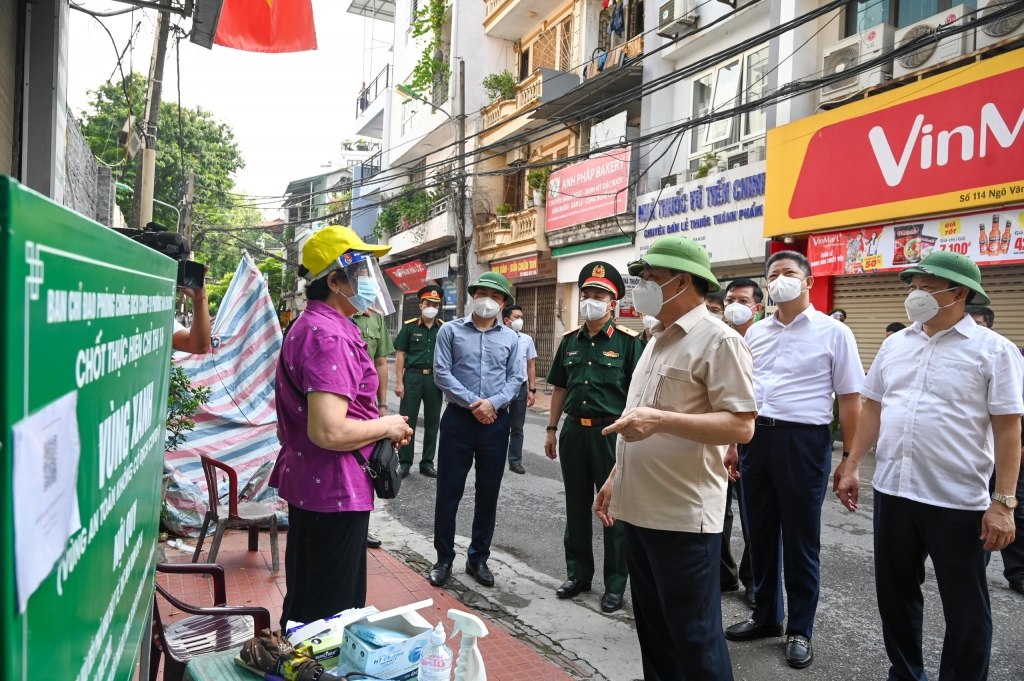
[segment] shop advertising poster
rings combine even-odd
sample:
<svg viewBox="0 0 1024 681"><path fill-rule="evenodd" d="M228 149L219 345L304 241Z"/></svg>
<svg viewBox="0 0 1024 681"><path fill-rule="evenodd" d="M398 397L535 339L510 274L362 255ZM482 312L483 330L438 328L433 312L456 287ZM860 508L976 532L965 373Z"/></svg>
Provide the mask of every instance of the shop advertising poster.
<svg viewBox="0 0 1024 681"><path fill-rule="evenodd" d="M177 263L0 176L0 294L4 305L0 330L0 500L0 679L6 681L131 680L153 595L162 484L165 425Z"/></svg>
<svg viewBox="0 0 1024 681"><path fill-rule="evenodd" d="M549 177L546 204L546 224L545 231L549 232L594 220L606 218L626 212L628 201L630 146L605 153L554 172Z"/></svg>
<svg viewBox="0 0 1024 681"><path fill-rule="evenodd" d="M807 254L814 276L834 276L896 271L919 262L933 251L948 251L968 256L980 266L1024 263L1024 230L1021 223L1024 204L989 210L935 218L810 235Z"/></svg>
<svg viewBox="0 0 1024 681"><path fill-rule="evenodd" d="M394 267L384 268L384 272L388 275L404 294L412 293L416 293L427 284L428 278L428 269L421 260L414 260Z"/></svg>
<svg viewBox="0 0 1024 681"><path fill-rule="evenodd" d="M711 175L674 187L669 187L637 197L636 220L635 258L642 258L655 240L668 235L685 236L705 247L713 265L728 266L761 262L764 258L764 204L766 185L766 163L758 162Z"/></svg>

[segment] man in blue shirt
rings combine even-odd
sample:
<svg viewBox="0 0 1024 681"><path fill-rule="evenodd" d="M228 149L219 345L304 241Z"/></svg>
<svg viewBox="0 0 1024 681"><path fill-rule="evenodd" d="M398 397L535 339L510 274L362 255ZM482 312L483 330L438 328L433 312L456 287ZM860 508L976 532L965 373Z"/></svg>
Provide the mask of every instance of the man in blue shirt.
<svg viewBox="0 0 1024 681"><path fill-rule="evenodd" d="M508 448L511 422L508 405L518 394L527 376L516 332L497 322L502 307L515 303L506 277L494 272L485 272L467 289L472 298L470 315L444 325L438 333L435 346L434 377L448 404L441 419L434 529L434 544L438 558L429 575L430 584L442 587L450 576L455 556L456 517L469 471L475 465L476 484L474 517L466 571L482 585L493 586L494 580L486 564L495 524L497 502Z"/></svg>

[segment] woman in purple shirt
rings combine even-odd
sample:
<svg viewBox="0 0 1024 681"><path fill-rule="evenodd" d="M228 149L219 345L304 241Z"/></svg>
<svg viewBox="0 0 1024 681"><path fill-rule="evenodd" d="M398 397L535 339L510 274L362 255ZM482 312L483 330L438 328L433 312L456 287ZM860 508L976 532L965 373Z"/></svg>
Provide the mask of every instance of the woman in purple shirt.
<svg viewBox="0 0 1024 681"><path fill-rule="evenodd" d="M285 559L287 593L283 605L281 628L290 620L305 623L336 614L345 609L365 606L366 578L366 539L369 515L374 505L372 482L352 453L356 449L368 460L375 442L387 437L399 447L407 442L412 433L401 415L379 418L376 400L378 377L358 328L348 317L372 306L388 315L394 311L375 258L388 252L390 247L364 244L349 227L330 226L313 235L304 247L299 274L308 280L306 310L288 329L277 366L276 403L280 435L283 445L269 482L289 504L289 528Z"/></svg>

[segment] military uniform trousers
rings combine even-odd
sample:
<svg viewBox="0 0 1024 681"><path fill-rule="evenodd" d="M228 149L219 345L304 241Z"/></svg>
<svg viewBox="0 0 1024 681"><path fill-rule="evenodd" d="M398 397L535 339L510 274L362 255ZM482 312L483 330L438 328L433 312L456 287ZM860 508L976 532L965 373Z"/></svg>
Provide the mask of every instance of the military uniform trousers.
<svg viewBox="0 0 1024 681"><path fill-rule="evenodd" d="M414 461L415 431L422 401L424 416L424 441L420 466L433 465L438 437L443 396L441 391L435 384L433 374L423 374L422 370L407 369L404 374L405 397L401 399L399 411L400 415L408 417L408 426L413 429L413 434L408 443L399 450L400 465L405 468L411 467Z"/></svg>
<svg viewBox="0 0 1024 681"><path fill-rule="evenodd" d="M559 440L559 456L565 492L566 512L566 527L564 535L564 546L568 578L588 582L592 580L595 570L593 551L593 506L596 492L603 486L616 462L615 453L616 435L602 436L602 426L583 426L566 419ZM611 528L604 528L604 583L606 593L624 594L628 575L624 545L624 525L617 520Z"/></svg>

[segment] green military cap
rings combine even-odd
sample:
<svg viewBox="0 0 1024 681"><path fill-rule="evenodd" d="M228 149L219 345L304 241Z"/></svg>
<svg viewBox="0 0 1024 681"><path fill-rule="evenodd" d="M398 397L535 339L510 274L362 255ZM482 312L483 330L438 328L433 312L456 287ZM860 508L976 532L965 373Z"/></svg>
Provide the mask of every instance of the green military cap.
<svg viewBox="0 0 1024 681"><path fill-rule="evenodd" d="M578 278L578 285L581 290L586 287L594 287L609 291L613 294L615 300L620 300L624 292L624 285L621 276L613 265L603 261L594 261L583 267Z"/></svg>
<svg viewBox="0 0 1024 681"><path fill-rule="evenodd" d="M899 276L901 280L909 282L914 274L923 274L932 275L950 281L953 285L966 287L976 294L970 303L981 305L987 305L991 302L981 285L981 272L979 266L967 256L947 251L936 251L924 258L919 264L908 267L900 272Z"/></svg>
<svg viewBox="0 0 1024 681"><path fill-rule="evenodd" d="M469 294L473 295L478 287L490 288L504 293L508 304L514 304L514 298L511 292L511 285L505 277L497 272L487 271L479 275L475 282L468 287Z"/></svg>
<svg viewBox="0 0 1024 681"><path fill-rule="evenodd" d="M720 292L721 287L711 270L710 259L704 247L685 237L679 236L666 236L660 238L653 243L643 258L629 263L628 270L631 275L637 276L642 273L644 266L667 268L688 273L704 280L708 283L708 293Z"/></svg>
<svg viewBox="0 0 1024 681"><path fill-rule="evenodd" d="M418 291L418 297L421 301L424 300L440 303L443 299L442 294L443 294L441 286L436 285L426 285Z"/></svg>

